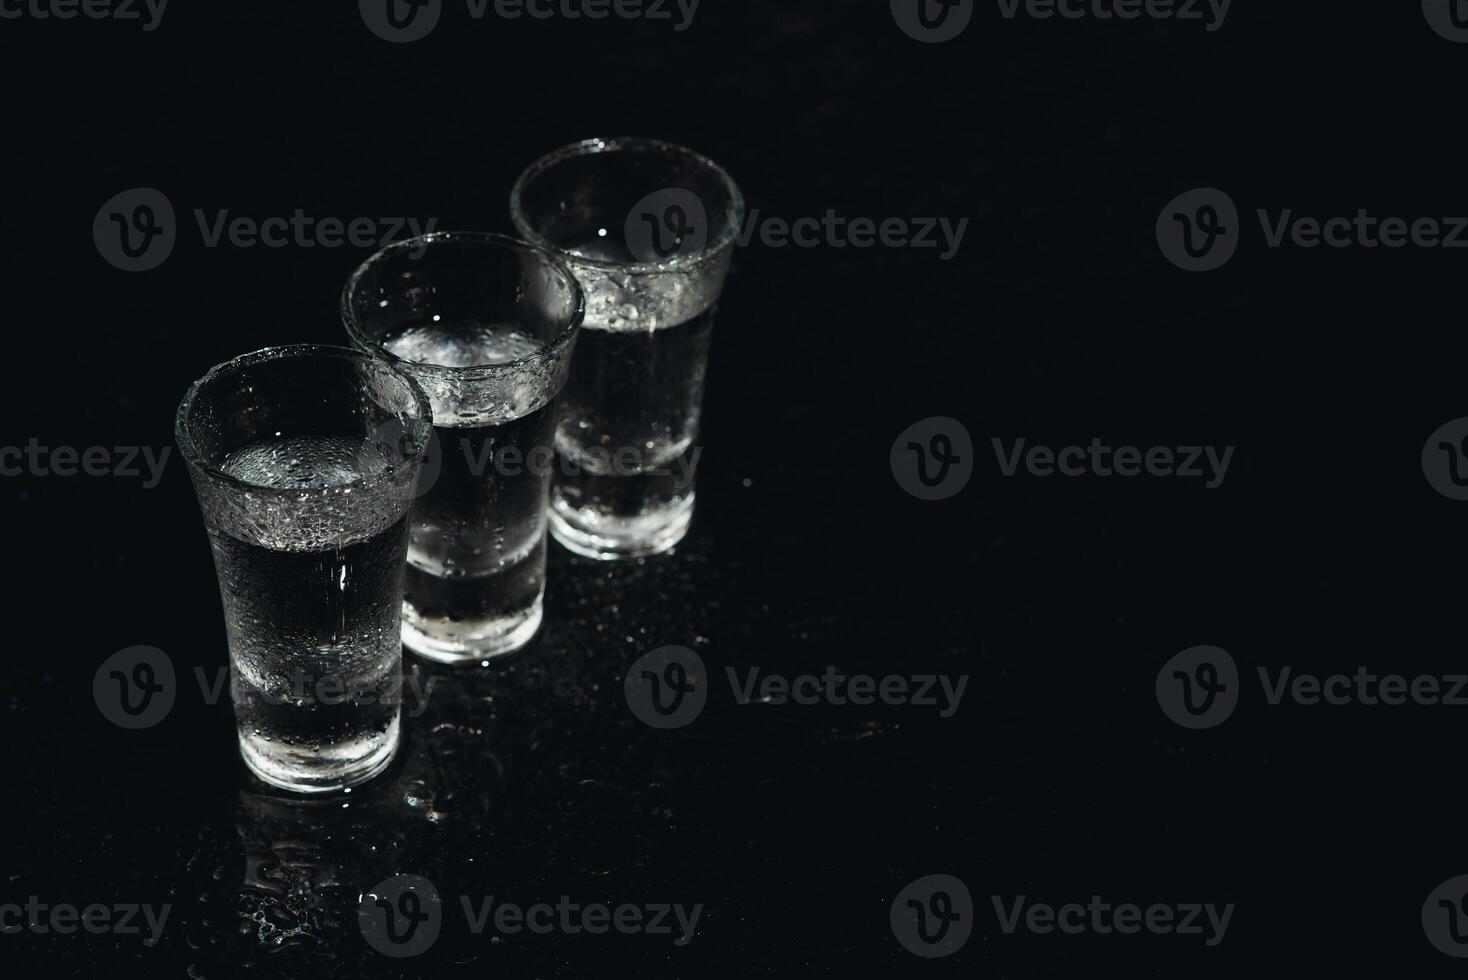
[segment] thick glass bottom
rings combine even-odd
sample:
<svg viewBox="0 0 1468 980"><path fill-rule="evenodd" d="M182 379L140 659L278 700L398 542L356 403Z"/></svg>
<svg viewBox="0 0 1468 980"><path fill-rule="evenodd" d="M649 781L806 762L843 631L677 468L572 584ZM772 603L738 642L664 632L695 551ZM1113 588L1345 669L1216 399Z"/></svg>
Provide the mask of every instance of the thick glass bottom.
<svg viewBox="0 0 1468 980"><path fill-rule="evenodd" d="M560 544L575 554L598 560L620 560L661 554L675 547L687 534L693 514L694 494L690 491L671 506L644 512L632 517L610 516L583 508L574 508L553 491L550 512L550 533Z"/></svg>
<svg viewBox="0 0 1468 980"><path fill-rule="evenodd" d="M529 606L510 614L471 620L434 618L424 618L410 605L405 603L402 628L403 644L418 655L436 662L452 665L469 664L516 651L524 647L537 633L543 619L543 590Z"/></svg>
<svg viewBox="0 0 1468 980"><path fill-rule="evenodd" d="M271 740L243 730L239 734L240 749L245 764L254 775L272 787L299 793L326 793L365 783L381 773L390 765L396 753L400 738L400 717L395 715L384 732L374 732L346 741L313 748Z"/></svg>

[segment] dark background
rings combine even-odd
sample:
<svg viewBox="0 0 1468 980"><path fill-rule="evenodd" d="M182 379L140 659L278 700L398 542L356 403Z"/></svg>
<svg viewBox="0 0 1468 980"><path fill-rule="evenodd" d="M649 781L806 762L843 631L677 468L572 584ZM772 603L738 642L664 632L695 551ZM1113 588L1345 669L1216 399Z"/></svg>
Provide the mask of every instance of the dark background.
<svg viewBox="0 0 1468 980"><path fill-rule="evenodd" d="M666 23L470 20L453 1L430 38L391 46L368 33L352 4L172 4L154 33L128 22L0 20L4 112L0 228L6 330L5 445L169 447L177 399L209 365L272 343L344 341L335 306L341 282L367 249L205 247L191 214L439 217L439 227L508 231L507 190L540 153L587 135L649 135L687 144L722 162L765 216L971 217L958 257L921 249L741 248L724 296L712 361L695 527L674 556L606 568L553 550L546 630L529 652L487 670L458 673L404 661L437 685L391 773L342 802L302 805L264 790L241 772L227 703L205 704L189 673L225 665L224 629L202 522L178 458L155 490L123 477L8 477L0 484L11 560L3 720L9 830L0 849L0 901L173 904L156 948L133 936L0 935L11 976L853 976L1235 976L1248 969L1446 975L1457 966L1425 940L1418 913L1435 885L1468 869L1460 818L1462 707L1267 707L1253 671L1449 673L1463 669L1460 505L1432 491L1418 461L1426 436L1465 410L1460 251L1265 248L1253 209L1411 217L1463 214L1460 86L1468 50L1429 31L1417 5L1235 2L1219 32L1195 22L1004 19L986 2L960 39L923 46L897 30L886 3L705 0L686 33ZM622 672L643 651L691 645L714 670L969 674L961 710L736 705L719 691L688 729L656 733L629 714ZM468 936L456 896L550 902L565 893L580 901L704 903L697 937L680 949L661 936ZM1221 489L1182 479L1001 479L989 439L1238 447ZM1037 900L1238 904L1223 943L1207 949L1200 937L1003 934L988 896ZM447 898L445 935L417 960L391 961L366 946L354 921L357 895L392 873L426 874ZM1225 188L1248 229L1235 257L1219 271L1189 275L1162 258L1152 228L1165 202L1197 185ZM1205 642L1230 650L1244 674L1244 703L1216 730L1184 731L1159 711L1152 685L1167 657ZM140 643L166 650L185 681L171 716L152 730L122 732L97 712L90 681L107 655ZM939 871L959 876L974 895L974 936L948 959L918 960L892 937L887 906L907 882ZM179 245L159 269L124 274L98 256L90 224L105 200L133 186L163 190L179 213ZM961 419L975 441L975 478L958 497L927 504L900 490L887 459L899 431L937 414Z"/></svg>

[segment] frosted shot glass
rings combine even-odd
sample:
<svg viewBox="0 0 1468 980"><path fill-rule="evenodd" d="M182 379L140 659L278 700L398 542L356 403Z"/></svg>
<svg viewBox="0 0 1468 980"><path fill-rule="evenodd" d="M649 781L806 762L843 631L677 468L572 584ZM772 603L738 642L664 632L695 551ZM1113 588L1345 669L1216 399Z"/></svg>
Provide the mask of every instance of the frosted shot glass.
<svg viewBox="0 0 1468 980"><path fill-rule="evenodd" d="M564 385L584 313L582 292L570 271L549 252L505 236L471 232L439 232L393 244L368 259L349 279L342 297L342 317L353 343L420 381L431 404L437 451L430 454L412 511L404 603L403 642L419 655L446 664L470 664L520 649L533 638L543 619L546 560L546 507L554 459L552 439L556 399Z"/></svg>
<svg viewBox="0 0 1468 980"><path fill-rule="evenodd" d="M325 792L363 783L389 766L399 742L401 687L400 620L409 505L431 432L427 397L412 379L359 352L343 348L307 345L266 348L214 367L189 388L176 414L175 435L203 512L219 584L230 657L230 687L242 756L250 771L271 786L299 792Z"/></svg>
<svg viewBox="0 0 1468 980"><path fill-rule="evenodd" d="M741 193L724 169L689 149L651 139L592 139L564 147L536 161L519 178L511 191L511 217L521 236L562 256L584 288L587 310L578 352L562 400L554 442L561 457L551 495L551 530L556 539L577 555L607 560L657 554L673 548L687 533L694 509L698 431L716 306L728 272L745 210Z"/></svg>

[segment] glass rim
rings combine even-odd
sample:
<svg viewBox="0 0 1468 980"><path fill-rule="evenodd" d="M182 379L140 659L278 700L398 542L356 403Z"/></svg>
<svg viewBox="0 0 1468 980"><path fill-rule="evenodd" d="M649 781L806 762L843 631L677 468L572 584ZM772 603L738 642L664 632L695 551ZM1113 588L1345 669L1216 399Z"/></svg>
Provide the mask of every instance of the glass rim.
<svg viewBox="0 0 1468 980"><path fill-rule="evenodd" d="M578 265L626 274L645 275L695 270L713 261L736 242L745 217L745 201L737 184L725 169L710 158L682 145L658 139L639 137L607 137L586 139L565 145L540 157L523 170L512 186L510 193L511 219L517 231L531 243L559 254L572 256ZM554 165L573 158L620 151L629 149L669 151L686 158L711 171L722 184L730 199L734 219L719 237L707 242L700 251L687 255L675 255L659 262L618 262L575 255L547 240L531 227L522 207L524 193L530 182Z"/></svg>
<svg viewBox="0 0 1468 980"><path fill-rule="evenodd" d="M420 370L465 379L491 379L516 373L531 365L559 356L577 335L585 314L585 296L581 285L563 259L553 250L503 234L472 231L437 231L394 242L373 253L352 272L344 285L340 300L340 312L347 334L359 349L385 361L401 371ZM534 352L501 364L461 366L442 365L408 360L400 357L367 335L352 307L352 302L365 276L374 265L395 254L422 248L426 259L428 248L442 242L455 242L500 248L517 252L538 254L564 277L571 289L576 304L565 325L557 335Z"/></svg>
<svg viewBox="0 0 1468 980"><path fill-rule="evenodd" d="M420 463L427 451L432 425L431 405L421 385L412 377L366 352L349 347L318 344L291 344L270 346L242 354L211 367L189 386L175 413L175 439L187 466L205 474L215 481L244 492L287 498L297 498L317 493L347 492L370 486L392 476L403 465ZM226 372L248 366L297 357L336 357L382 368L406 385L418 411L413 421L413 433L418 451L400 463L391 463L382 471L363 475L350 481L319 488L294 488L272 487L246 481L226 471L203 454L189 431L188 423L195 400L205 385Z"/></svg>

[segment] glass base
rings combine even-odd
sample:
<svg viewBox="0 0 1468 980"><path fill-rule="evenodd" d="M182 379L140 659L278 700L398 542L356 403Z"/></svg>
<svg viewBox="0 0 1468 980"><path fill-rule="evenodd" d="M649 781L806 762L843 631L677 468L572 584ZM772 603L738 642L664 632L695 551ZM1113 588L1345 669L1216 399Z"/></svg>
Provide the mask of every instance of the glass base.
<svg viewBox="0 0 1468 980"><path fill-rule="evenodd" d="M516 614L476 620L423 619L405 602L402 629L403 644L418 655L435 662L452 665L470 664L516 651L524 647L536 635L543 621L543 592L531 606Z"/></svg>
<svg viewBox="0 0 1468 980"><path fill-rule="evenodd" d="M687 535L693 514L694 494L690 492L671 507L647 514L626 518L608 517L572 507L553 492L549 517L551 535L567 550L584 557L606 561L644 557L664 553L676 546Z"/></svg>
<svg viewBox="0 0 1468 980"><path fill-rule="evenodd" d="M264 783L283 790L305 794L333 792L367 782L386 770L395 757L400 740L400 719L395 716L385 732L375 732L357 739L315 750L270 740L244 732L239 733L240 752L247 768Z"/></svg>

